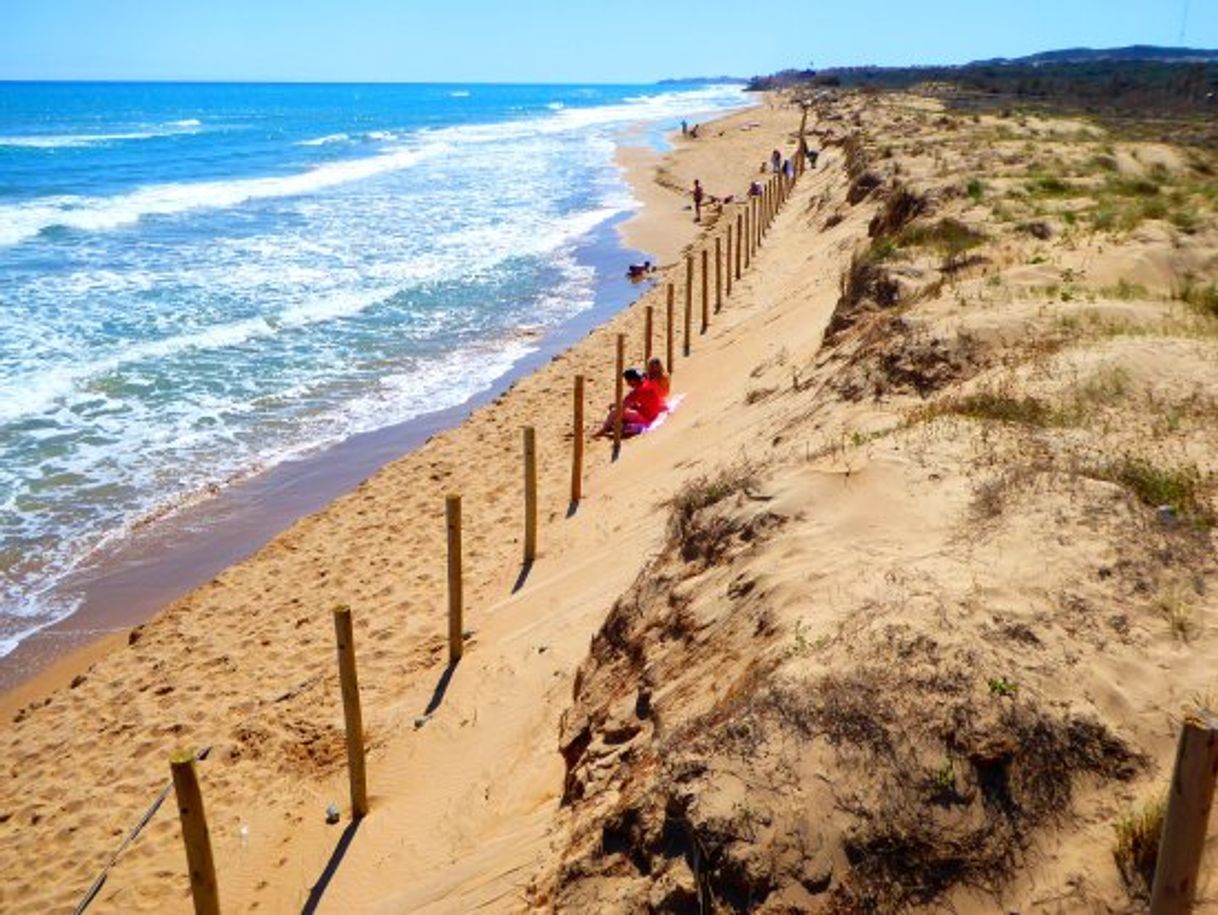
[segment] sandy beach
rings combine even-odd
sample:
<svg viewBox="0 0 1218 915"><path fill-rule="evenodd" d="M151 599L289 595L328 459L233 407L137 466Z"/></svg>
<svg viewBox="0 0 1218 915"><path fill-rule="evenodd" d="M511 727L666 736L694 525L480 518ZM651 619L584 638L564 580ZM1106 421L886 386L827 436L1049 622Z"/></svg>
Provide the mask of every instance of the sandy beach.
<svg viewBox="0 0 1218 915"><path fill-rule="evenodd" d="M1122 875L1113 852L1116 826L1165 789L1182 715L1215 701L1217 578L1213 538L1218 332L1203 292L1218 280L1218 229L1200 165L1181 152L1041 118L961 117L918 97L845 94L818 102L807 123L818 166L803 174L743 272L700 328L701 285L694 286L693 335L682 337L686 252L713 251L738 209L711 207L695 225L686 192L696 176L714 197L743 196L773 147L792 155L801 111L777 100L708 124L668 154L626 146L618 158L644 207L622 230L626 244L656 255L663 269L633 304L497 397L130 631L93 645L4 696L0 741L8 771L0 792L0 910L70 913L165 784L173 751L210 747L198 768L226 912L816 911L1139 912L1137 876ZM676 284L679 407L661 427L623 445L589 442L582 503L568 511L573 377L586 376L589 426L613 397L615 335L625 334L628 364L642 362L645 309L653 308L656 352L663 352L665 284ZM171 798L115 861L89 912L191 912L181 833ZM370 815L351 827L332 610L352 607L368 758ZM446 671L445 494L464 500L465 657ZM522 427L537 427L541 522L538 560L522 574ZM1092 207L1132 206L1118 181L1154 180L1193 220L1154 210L1098 222ZM1213 822L1199 911L1218 911ZM1070 193L1037 191L1045 172L1066 177Z"/></svg>

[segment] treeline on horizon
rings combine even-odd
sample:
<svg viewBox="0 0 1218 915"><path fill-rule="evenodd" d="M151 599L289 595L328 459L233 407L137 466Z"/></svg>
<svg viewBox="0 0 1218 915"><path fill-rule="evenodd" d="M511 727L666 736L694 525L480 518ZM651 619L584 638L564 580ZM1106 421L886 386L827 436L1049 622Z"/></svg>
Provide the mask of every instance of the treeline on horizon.
<svg viewBox="0 0 1218 915"><path fill-rule="evenodd" d="M1021 61L985 61L959 66L892 67L856 67L821 70L788 70L750 80L748 90L842 87L898 91L918 87L939 94L952 94L1019 102L1063 104L1094 113L1115 113L1135 111L1182 115L1207 111L1218 115L1218 52L1194 52L1192 56L1175 59L1126 59L1108 56L1081 60L1054 60L1049 54ZM1200 53L1211 59L1197 59Z"/></svg>

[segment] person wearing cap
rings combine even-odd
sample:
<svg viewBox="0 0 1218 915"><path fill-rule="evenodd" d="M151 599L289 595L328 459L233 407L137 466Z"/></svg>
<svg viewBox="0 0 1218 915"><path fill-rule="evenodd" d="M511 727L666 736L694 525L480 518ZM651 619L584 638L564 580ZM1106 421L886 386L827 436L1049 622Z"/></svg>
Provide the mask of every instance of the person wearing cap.
<svg viewBox="0 0 1218 915"><path fill-rule="evenodd" d="M623 378L631 389L622 402L621 415L623 434L627 436L637 434L647 428L665 408L664 399L655 383L636 368L630 367L623 372ZM595 437L611 435L616 415L615 407L611 405L605 421Z"/></svg>

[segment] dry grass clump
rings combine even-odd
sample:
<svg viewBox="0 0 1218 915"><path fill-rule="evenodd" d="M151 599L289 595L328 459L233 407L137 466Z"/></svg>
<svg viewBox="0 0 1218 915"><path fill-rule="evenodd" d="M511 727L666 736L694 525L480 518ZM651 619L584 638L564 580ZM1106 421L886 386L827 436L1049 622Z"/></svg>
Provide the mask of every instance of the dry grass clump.
<svg viewBox="0 0 1218 915"><path fill-rule="evenodd" d="M1152 887L1160 839L1167 806L1167 795L1161 795L1138 806L1119 819L1115 825L1116 843L1113 852L1114 859L1128 890L1134 898L1147 899Z"/></svg>
<svg viewBox="0 0 1218 915"><path fill-rule="evenodd" d="M1016 869L1034 828L1068 809L1074 780L1085 775L1125 781L1142 768L1142 756L1095 719L1077 716L1059 717L1014 690L1009 680L992 678L984 690L964 668L939 664L928 666L868 666L843 674L832 674L798 688L776 683L754 707L754 718L777 720L785 732L805 740L826 739L868 773L854 800L839 799L839 805L851 818L841 837L850 869L835 889L829 911L844 913L884 913L932 903L952 886L994 887Z"/></svg>
<svg viewBox="0 0 1218 915"><path fill-rule="evenodd" d="M982 391L947 401L942 407L944 411L978 419L984 419L1042 427L1047 425L1053 420L1053 411L1046 403L1032 396L1017 397L993 391Z"/></svg>
<svg viewBox="0 0 1218 915"><path fill-rule="evenodd" d="M1123 301L1144 300L1149 298L1149 292L1144 285L1130 282L1122 278L1115 286L1103 287L1096 291L1102 297Z"/></svg>
<svg viewBox="0 0 1218 915"><path fill-rule="evenodd" d="M1201 285L1190 275L1186 275L1182 284L1174 291L1174 298L1184 302L1204 316L1218 319L1218 284L1212 283Z"/></svg>
<svg viewBox="0 0 1218 915"><path fill-rule="evenodd" d="M677 550L686 563L700 558L707 564L713 563L724 551L733 537L741 532L746 526L741 520L710 510L734 496L750 496L757 484L758 470L751 462L743 461L725 468L713 477L704 475L687 482L667 504L670 508L667 532L668 546Z"/></svg>
<svg viewBox="0 0 1218 915"><path fill-rule="evenodd" d="M903 185L898 185L888 196L883 207L870 221L868 229L869 235L874 238L892 235L900 231L916 218L929 210L929 201L925 195L916 193Z"/></svg>
<svg viewBox="0 0 1218 915"><path fill-rule="evenodd" d="M1170 506L1181 519L1203 527L1213 526L1215 519L1202 498L1204 480L1198 468L1191 464L1169 467L1158 466L1144 458L1126 455L1109 463L1093 469L1088 475L1122 485L1136 496L1140 502L1150 507Z"/></svg>
<svg viewBox="0 0 1218 915"><path fill-rule="evenodd" d="M1028 182L1025 186L1025 190L1029 195L1047 197L1067 197L1077 195L1080 189L1072 184L1054 176L1043 176Z"/></svg>
<svg viewBox="0 0 1218 915"><path fill-rule="evenodd" d="M930 224L906 227L897 237L897 244L904 246L918 246L929 247L939 251L947 257L957 256L980 245L986 241L984 233L972 228L957 220L950 218L945 218Z"/></svg>
<svg viewBox="0 0 1218 915"><path fill-rule="evenodd" d="M1167 623L1172 636L1179 641L1188 643L1196 636L1199 628L1195 606L1187 591L1181 588L1174 588L1160 595L1156 601L1156 607Z"/></svg>
<svg viewBox="0 0 1218 915"><path fill-rule="evenodd" d="M825 331L825 342L832 344L838 336L856 324L862 315L875 306L882 308L893 308L900 300L900 286L883 265L883 261L891 252L882 239L879 245L874 244L864 250L853 252L849 265L839 279L839 298L832 317Z"/></svg>
<svg viewBox="0 0 1218 915"><path fill-rule="evenodd" d="M884 308L895 306L899 298L899 286L878 263L885 258L885 249L873 247L864 251L853 254L849 266L839 281L840 302L853 307L866 299Z"/></svg>

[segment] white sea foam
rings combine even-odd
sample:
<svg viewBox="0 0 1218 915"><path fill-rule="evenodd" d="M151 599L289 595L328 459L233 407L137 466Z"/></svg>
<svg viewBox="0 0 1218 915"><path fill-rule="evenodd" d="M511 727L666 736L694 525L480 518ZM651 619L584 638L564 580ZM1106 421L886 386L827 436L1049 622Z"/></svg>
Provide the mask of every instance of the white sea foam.
<svg viewBox="0 0 1218 915"><path fill-rule="evenodd" d="M296 145L300 146L311 147L350 142L350 136L346 133L335 133L307 140L299 141Z"/></svg>
<svg viewBox="0 0 1218 915"><path fill-rule="evenodd" d="M325 164L305 172L283 176L205 182L164 184L145 187L128 194L110 197L85 197L71 196L45 197L28 203L0 206L0 245L12 245L32 237L49 228L61 227L87 231L103 231L134 223L147 216L171 215L202 208L230 208L252 200L303 195L414 166L424 154L417 150L400 149L375 156ZM443 153L443 145L433 145L427 154Z"/></svg>
<svg viewBox="0 0 1218 915"><path fill-rule="evenodd" d="M45 414L56 404L81 391L87 381L120 370L126 366L150 360L168 360L187 351L215 350L244 345L260 338L272 337L286 330L297 329L357 314L384 299L392 289L379 289L366 291L337 291L329 295L306 299L277 313L195 329L188 333L118 347L109 353L57 365L42 364L34 372L0 379L0 422L9 422L25 417Z"/></svg>
<svg viewBox="0 0 1218 915"><path fill-rule="evenodd" d="M9 136L0 136L0 147L44 149L83 147L115 142L154 139L198 132L184 128L197 128L201 126L201 122L195 118L168 122L155 128L129 130L92 134L40 134Z"/></svg>
<svg viewBox="0 0 1218 915"><path fill-rule="evenodd" d="M36 135L22 136L0 136L0 147L50 149L78 147L87 146L116 141L150 139L165 135L159 132L139 131L103 134Z"/></svg>
<svg viewBox="0 0 1218 915"><path fill-rule="evenodd" d="M466 90L453 90L448 93L449 97L456 98L465 98L470 97L470 92Z"/></svg>

